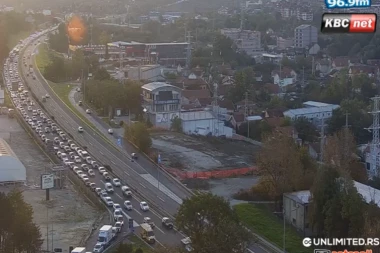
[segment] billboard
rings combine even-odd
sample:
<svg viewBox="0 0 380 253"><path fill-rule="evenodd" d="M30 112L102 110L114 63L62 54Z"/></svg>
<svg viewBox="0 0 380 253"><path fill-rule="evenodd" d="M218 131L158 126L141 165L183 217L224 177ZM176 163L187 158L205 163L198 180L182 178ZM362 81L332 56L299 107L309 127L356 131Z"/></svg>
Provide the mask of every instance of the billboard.
<svg viewBox="0 0 380 253"><path fill-rule="evenodd" d="M46 190L44 189L49 189L54 188L54 175L52 174L43 174L45 175L41 175L41 189Z"/></svg>

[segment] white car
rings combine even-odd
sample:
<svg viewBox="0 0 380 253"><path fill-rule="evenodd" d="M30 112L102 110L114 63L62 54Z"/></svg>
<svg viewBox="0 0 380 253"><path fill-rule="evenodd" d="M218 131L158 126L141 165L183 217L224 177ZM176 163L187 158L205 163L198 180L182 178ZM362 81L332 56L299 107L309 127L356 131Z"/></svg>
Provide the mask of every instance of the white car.
<svg viewBox="0 0 380 253"><path fill-rule="evenodd" d="M128 200L124 202L124 206L126 210L130 210L129 211L133 209L133 207L131 201Z"/></svg>
<svg viewBox="0 0 380 253"><path fill-rule="evenodd" d="M149 207L147 203L148 202L143 201L141 202L140 203L140 209L145 212L145 211L149 211Z"/></svg>
<svg viewBox="0 0 380 253"><path fill-rule="evenodd" d="M86 108L86 113L89 114L91 114L91 110L87 109Z"/></svg>
<svg viewBox="0 0 380 253"><path fill-rule="evenodd" d="M48 94L45 95L46 98L50 98L50 95Z"/></svg>
<svg viewBox="0 0 380 253"><path fill-rule="evenodd" d="M84 131L83 127L79 126L81 127L78 127L78 132L83 132Z"/></svg>
<svg viewBox="0 0 380 253"><path fill-rule="evenodd" d="M113 134L114 133L113 129L108 129L108 133L111 134Z"/></svg>
<svg viewBox="0 0 380 253"><path fill-rule="evenodd" d="M115 203L113 204L113 208L116 212L116 210L121 210L122 209L120 205L121 204ZM116 215L122 215L121 212L118 214ZM115 213L114 214L115 216Z"/></svg>
<svg viewBox="0 0 380 253"><path fill-rule="evenodd" d="M94 177L95 176L95 172L91 169L89 171L88 169L88 174L90 177Z"/></svg>
<svg viewBox="0 0 380 253"><path fill-rule="evenodd" d="M121 221L120 223L119 221L115 223L114 228L116 230L116 234L117 233L121 232L122 226L123 225Z"/></svg>
<svg viewBox="0 0 380 253"><path fill-rule="evenodd" d="M114 203L113 202L112 198L107 196L108 197L104 197L104 200L107 206L112 207Z"/></svg>
<svg viewBox="0 0 380 253"><path fill-rule="evenodd" d="M117 187L120 187L121 185L121 183L119 179L118 178L114 178L112 181L113 185Z"/></svg>
<svg viewBox="0 0 380 253"><path fill-rule="evenodd" d="M77 163L81 163L82 161L80 157L79 156L75 156L74 159L75 162Z"/></svg>
<svg viewBox="0 0 380 253"><path fill-rule="evenodd" d="M103 246L103 244L98 242L99 243L96 243L95 247L94 245L93 253L102 253L104 249Z"/></svg>

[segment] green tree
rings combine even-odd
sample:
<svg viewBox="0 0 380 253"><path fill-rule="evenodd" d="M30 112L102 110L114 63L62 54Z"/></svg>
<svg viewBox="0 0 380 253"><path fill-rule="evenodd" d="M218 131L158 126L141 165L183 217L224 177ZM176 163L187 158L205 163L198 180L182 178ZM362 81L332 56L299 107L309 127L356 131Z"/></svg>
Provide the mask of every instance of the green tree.
<svg viewBox="0 0 380 253"><path fill-rule="evenodd" d="M134 143L141 151L146 152L148 151L152 144L152 141L148 130L146 125L141 122L137 122L131 125L125 126L125 130L124 137Z"/></svg>
<svg viewBox="0 0 380 253"><path fill-rule="evenodd" d="M142 249L141 248L137 248L134 253L144 253Z"/></svg>
<svg viewBox="0 0 380 253"><path fill-rule="evenodd" d="M33 222L33 211L31 206L24 202L22 192L18 191L13 191L6 195L0 192L0 203L1 207L0 213L2 218L0 220L0 230L2 235L8 235L1 240L0 245L2 252L17 253L23 252L34 253L40 252L43 240L42 240L39 228Z"/></svg>
<svg viewBox="0 0 380 253"><path fill-rule="evenodd" d="M101 68L97 70L94 75L94 79L97 80L102 81L108 79L112 78L111 77L107 70L103 68Z"/></svg>
<svg viewBox="0 0 380 253"><path fill-rule="evenodd" d="M69 42L69 38L67 33L66 24L62 23L58 25L58 32L54 34L53 33L49 34L48 40L49 42L49 47L54 50L61 53L66 53L68 52Z"/></svg>
<svg viewBox="0 0 380 253"><path fill-rule="evenodd" d="M222 197L217 196L210 193L202 193L193 196L185 200L179 209L176 218L176 223L179 229L191 238L193 248L194 252L215 253L213 252L228 253L234 252L239 253L246 252L246 248L251 239L250 234L241 226L236 214L231 208L229 203Z"/></svg>
<svg viewBox="0 0 380 253"><path fill-rule="evenodd" d="M319 133L315 126L306 118L305 117L301 117L294 121L294 126L297 132L299 137L303 142L307 141L308 142L313 142L317 141Z"/></svg>
<svg viewBox="0 0 380 253"><path fill-rule="evenodd" d="M244 69L235 73L235 85L234 87L230 89L229 94L230 99L234 102L236 102L241 101L243 98L244 100L245 92L250 92L253 87L254 89L254 86L255 82L253 69L249 67L248 67Z"/></svg>
<svg viewBox="0 0 380 253"><path fill-rule="evenodd" d="M176 117L172 119L171 126L171 130L178 132L182 132L183 128L182 130L182 119L178 117Z"/></svg>
<svg viewBox="0 0 380 253"><path fill-rule="evenodd" d="M55 82L59 82L65 79L65 68L66 70L64 59L61 57L51 53L49 55L50 60L50 64L45 67L44 70L44 77L48 80Z"/></svg>
<svg viewBox="0 0 380 253"><path fill-rule="evenodd" d="M245 136L248 136L248 124L249 126L249 138L259 141L261 141L263 137L271 133L272 129L268 122L264 120L260 121L256 121L250 122L249 123L245 122L241 124L238 130L238 133Z"/></svg>
<svg viewBox="0 0 380 253"><path fill-rule="evenodd" d="M366 143L371 140L372 134L365 129L371 125L372 121L372 116L368 113L369 109L365 103L357 99L346 99L341 102L340 107L332 112L332 117L328 121L327 131L331 134L336 132L340 129L345 126L346 122L346 113L348 113L348 121L350 129L355 137L357 144Z"/></svg>

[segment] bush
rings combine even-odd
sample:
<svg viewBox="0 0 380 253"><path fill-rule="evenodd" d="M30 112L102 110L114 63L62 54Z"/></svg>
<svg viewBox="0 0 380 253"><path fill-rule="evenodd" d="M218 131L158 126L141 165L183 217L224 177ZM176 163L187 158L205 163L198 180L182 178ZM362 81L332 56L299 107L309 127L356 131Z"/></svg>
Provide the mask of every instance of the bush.
<svg viewBox="0 0 380 253"><path fill-rule="evenodd" d="M258 185L252 187L251 189L247 190L241 190L233 195L233 198L238 200L251 201L273 201L273 197L270 196L264 186L259 183Z"/></svg>

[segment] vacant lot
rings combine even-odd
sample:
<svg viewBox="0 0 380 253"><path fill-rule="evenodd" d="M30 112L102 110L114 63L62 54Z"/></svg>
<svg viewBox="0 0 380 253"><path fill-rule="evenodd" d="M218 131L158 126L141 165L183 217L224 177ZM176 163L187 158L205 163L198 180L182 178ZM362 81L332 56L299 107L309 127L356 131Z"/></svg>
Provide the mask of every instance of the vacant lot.
<svg viewBox="0 0 380 253"><path fill-rule="evenodd" d="M237 141L225 139L221 139L210 137L195 137L177 133L169 132L152 134L153 146L161 156L162 160L166 166L189 171L204 171L220 169L227 169L249 167L253 165L255 156L259 149L259 147L242 141Z"/></svg>

